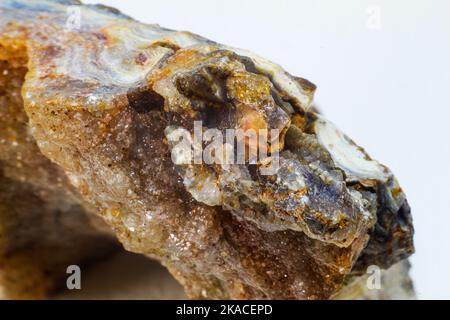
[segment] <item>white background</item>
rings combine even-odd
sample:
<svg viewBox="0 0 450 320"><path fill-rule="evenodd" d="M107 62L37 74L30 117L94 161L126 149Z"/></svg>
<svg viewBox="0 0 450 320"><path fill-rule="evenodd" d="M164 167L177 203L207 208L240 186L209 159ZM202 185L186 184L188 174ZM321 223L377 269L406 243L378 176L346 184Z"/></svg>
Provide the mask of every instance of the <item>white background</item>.
<svg viewBox="0 0 450 320"><path fill-rule="evenodd" d="M282 65L290 73L309 79L317 85L316 102L323 112L375 158L387 165L393 170L407 195L413 211L416 253L412 257L412 274L419 299L450 299L450 73L450 1L406 1L355 0L351 1L271 0L208 0L187 1L163 0L148 1L138 0L85 1L84 3L102 3L118 8L125 13L143 22L156 23L172 29L192 31L218 42L251 50Z"/></svg>

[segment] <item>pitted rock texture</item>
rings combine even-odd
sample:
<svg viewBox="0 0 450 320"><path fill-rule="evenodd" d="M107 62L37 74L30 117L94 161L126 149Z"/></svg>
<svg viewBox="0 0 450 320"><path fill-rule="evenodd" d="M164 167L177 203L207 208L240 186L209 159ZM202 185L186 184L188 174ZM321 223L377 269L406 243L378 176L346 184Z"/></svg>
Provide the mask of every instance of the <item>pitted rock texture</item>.
<svg viewBox="0 0 450 320"><path fill-rule="evenodd" d="M85 6L76 1L4 1L0 2L0 59L5 73L14 72L17 76L2 78L1 120L3 157L1 163L4 177L33 184L35 177L39 188L47 185L70 203L65 209L79 208L81 219L95 220L93 213L103 218L126 249L159 260L183 286L190 298L291 299L325 299L335 296L342 287L374 263L385 269L413 253L411 215L405 196L390 170L376 161L312 107L315 86L304 79L292 76L277 65L246 51L225 46L187 32L179 32L137 22L111 9L99 6ZM202 121L201 133L213 128L225 135L227 129L278 130L277 139L269 141L267 158L235 164L176 163L172 153L177 143L171 137L174 128L181 128L194 135L196 121ZM108 243L108 232L97 223L89 222L93 235ZM270 175L262 174L269 158L279 156L280 167ZM14 146L21 148L27 164L19 168ZM79 12L80 25L67 23L71 12ZM0 228L16 218L1 217ZM59 179L57 188L41 179ZM86 252L98 250L95 245L82 245ZM15 238L18 231L12 228L9 237ZM58 215L68 216L67 210L58 210ZM248 143L248 150L262 146ZM78 10L67 10L69 5Z"/></svg>
<svg viewBox="0 0 450 320"><path fill-rule="evenodd" d="M16 298L21 299L42 298L55 289L63 286L67 267L72 264L79 264L108 255L116 249L117 245L105 224L93 213L88 213L90 209L82 200L75 189L71 186L62 170L41 154L31 133L21 94L21 90L26 72L27 55L24 47L11 39L0 44L0 282L1 286L0 297Z"/></svg>

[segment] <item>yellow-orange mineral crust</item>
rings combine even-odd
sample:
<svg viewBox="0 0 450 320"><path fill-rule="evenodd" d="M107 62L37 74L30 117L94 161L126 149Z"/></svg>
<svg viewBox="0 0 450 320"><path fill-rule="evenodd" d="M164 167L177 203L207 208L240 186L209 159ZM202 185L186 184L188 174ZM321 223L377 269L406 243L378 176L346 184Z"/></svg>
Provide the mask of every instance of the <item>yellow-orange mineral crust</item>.
<svg viewBox="0 0 450 320"><path fill-rule="evenodd" d="M50 252L40 255L41 273L15 281L21 283L40 282L38 296L42 297L56 285L45 277L46 269L60 275L60 267L71 261L84 260L113 246L108 233L97 219L102 217L127 250L158 259L184 287L190 298L283 299L325 299L336 295L342 287L372 264L387 268L411 254L413 229L408 204L392 173L370 157L331 123L311 107L315 86L304 79L291 76L275 64L248 52L218 44L188 32L178 32L139 23L109 8L83 5L76 1L21 1L0 1L0 266L0 284L15 292L7 278L15 277L12 266L34 259L36 252L47 252L48 246L70 247L71 256ZM194 134L194 121L202 121L203 129L214 128L225 134L227 129L279 130L279 143L270 145L270 152L279 152L280 167L270 175L263 175L264 162L224 165L214 164L175 164L172 155L174 143L168 135L168 128L182 128ZM68 23L67 5L77 5L80 25ZM57 223L47 224L47 217L58 217ZM248 143L246 147L257 149L261 146Z"/></svg>

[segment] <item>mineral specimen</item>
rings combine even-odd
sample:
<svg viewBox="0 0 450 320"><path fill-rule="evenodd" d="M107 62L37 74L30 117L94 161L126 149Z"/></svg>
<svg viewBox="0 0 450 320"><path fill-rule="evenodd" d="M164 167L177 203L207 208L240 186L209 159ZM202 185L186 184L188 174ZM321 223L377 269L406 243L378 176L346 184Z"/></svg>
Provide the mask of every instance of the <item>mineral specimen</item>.
<svg viewBox="0 0 450 320"><path fill-rule="evenodd" d="M0 260L1 284L13 297L18 283L26 293L31 271L34 280L47 283L39 286L38 297L58 284L58 277L62 266L106 252L114 246L109 233L96 218L102 217L126 249L159 260L183 286L190 298L293 299L324 299L345 294L370 265L388 268L413 253L411 215L405 196L389 169L377 162L312 107L315 86L306 80L292 76L277 65L246 51L225 46L187 32L179 32L137 22L111 8L83 5L77 1L51 1L1 0L0 5L0 114ZM218 138L226 137L230 130L264 132L268 142L237 134L225 144ZM242 162L231 161L239 156L234 145L240 143L244 145ZM187 140L192 149L179 149L181 137ZM216 148L209 148L204 141L214 141ZM14 271L23 269L23 277L14 276ZM407 279L407 268L401 268L401 273ZM34 269L36 264L42 267L37 275ZM204 138L200 141L194 137L196 133ZM14 277L14 285L6 279Z"/></svg>
<svg viewBox="0 0 450 320"><path fill-rule="evenodd" d="M65 273L68 265L82 262L105 255L114 250L116 246L114 239L107 234L111 231L100 225L104 224L96 215L87 213L87 204L83 204L77 192L70 185L63 171L41 154L31 134L27 116L24 111L21 90L25 75L27 71L26 64L28 59L23 46L12 38L6 39L2 37L0 48L0 285L0 297L5 296L12 298L41 298L54 288L61 287L64 282L62 277Z"/></svg>

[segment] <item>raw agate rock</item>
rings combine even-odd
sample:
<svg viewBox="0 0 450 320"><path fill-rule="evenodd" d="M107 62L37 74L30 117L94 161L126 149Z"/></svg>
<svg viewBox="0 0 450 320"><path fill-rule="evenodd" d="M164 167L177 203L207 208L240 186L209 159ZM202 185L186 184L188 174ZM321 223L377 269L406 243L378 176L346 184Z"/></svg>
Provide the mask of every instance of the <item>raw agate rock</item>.
<svg viewBox="0 0 450 320"><path fill-rule="evenodd" d="M21 90L27 70L26 65L28 59L24 45L13 38L6 39L1 36L0 53L0 297L19 298L23 299L44 297L49 292L65 284L64 276L69 265L83 263L105 256L114 251L117 245L106 225L94 212L88 213L89 208L70 184L63 170L54 164L40 152L32 135L23 105Z"/></svg>
<svg viewBox="0 0 450 320"><path fill-rule="evenodd" d="M0 2L1 117L0 166L2 175L0 217L0 269L8 277L8 257L19 252L27 259L33 259L35 238L44 233L42 242L61 247L73 245L72 257L61 259L62 264L103 253L111 243L110 235L95 217L102 217L126 249L159 260L183 286L190 298L291 299L326 299L344 293L371 264L386 269L413 253L413 230L409 207L404 194L390 170L369 157L367 153L312 107L315 86L306 80L292 76L277 65L246 51L225 46L187 32L179 32L137 22L112 9L101 6L85 6L76 1L4 1ZM277 143L269 143L268 158L236 164L177 162L175 128L194 134L196 121L202 123L201 133L214 128L225 135L227 129L278 130ZM279 164L271 174L264 174L268 159L278 156ZM40 214L62 220L52 225L36 217ZM39 257L50 265L58 252ZM408 279L406 266L398 272ZM249 150L261 146L246 144ZM18 223L20 227L3 228Z"/></svg>

